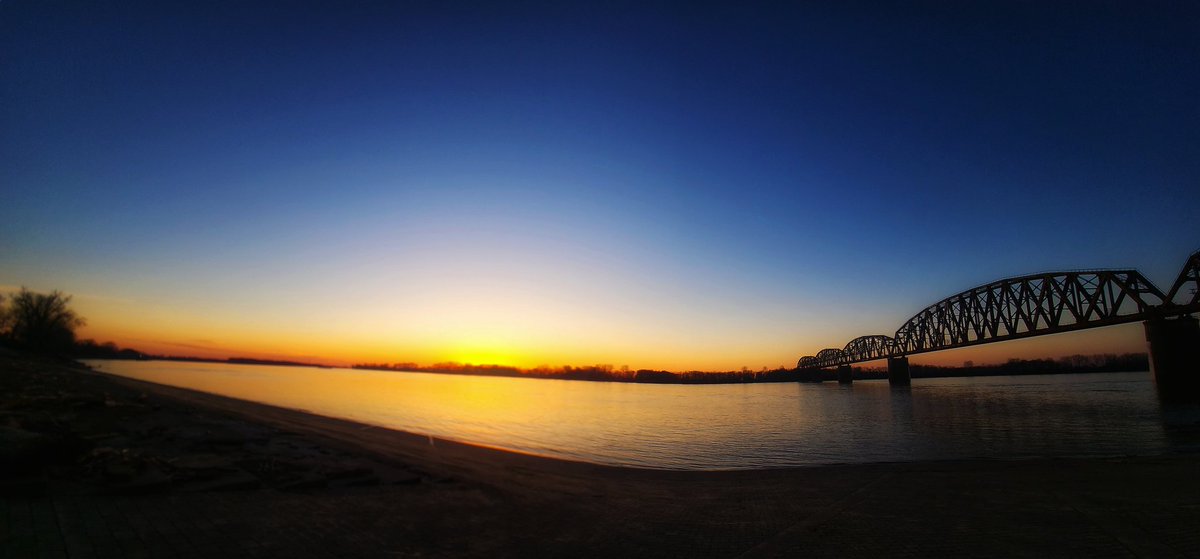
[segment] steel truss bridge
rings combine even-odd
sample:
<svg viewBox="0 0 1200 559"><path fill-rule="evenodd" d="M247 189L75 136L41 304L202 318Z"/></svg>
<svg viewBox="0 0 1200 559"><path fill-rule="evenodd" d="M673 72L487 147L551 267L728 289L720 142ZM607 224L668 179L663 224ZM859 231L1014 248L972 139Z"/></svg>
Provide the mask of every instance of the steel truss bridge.
<svg viewBox="0 0 1200 559"><path fill-rule="evenodd" d="M1165 294L1136 270L1092 270L1043 273L999 280L961 292L927 307L905 322L892 336L870 335L855 338L842 348L828 348L798 360L798 369L818 369L990 343L1154 319L1182 316L1200 311L1200 251L1190 256L1171 289Z"/></svg>

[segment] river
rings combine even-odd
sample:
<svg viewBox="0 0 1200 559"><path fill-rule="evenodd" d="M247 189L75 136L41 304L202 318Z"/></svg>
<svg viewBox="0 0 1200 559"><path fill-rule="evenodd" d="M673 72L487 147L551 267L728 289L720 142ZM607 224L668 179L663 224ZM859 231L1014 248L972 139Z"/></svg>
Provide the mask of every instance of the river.
<svg viewBox="0 0 1200 559"><path fill-rule="evenodd" d="M910 389L892 389L886 381L858 381L851 385L782 383L707 385L663 385L468 376L362 370L182 362L89 360L88 365L111 374L212 393L443 438L542 455L614 465L672 469L744 469L850 463L956 459L1147 455L1196 450L1196 407L1164 410L1158 401L1150 372L1127 373L914 379Z"/></svg>

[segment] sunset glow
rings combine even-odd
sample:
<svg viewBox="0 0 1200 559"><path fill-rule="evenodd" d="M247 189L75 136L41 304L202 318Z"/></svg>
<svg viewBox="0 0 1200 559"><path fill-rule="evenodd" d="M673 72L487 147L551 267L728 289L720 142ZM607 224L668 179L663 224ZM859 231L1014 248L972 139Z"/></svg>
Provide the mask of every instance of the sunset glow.
<svg viewBox="0 0 1200 559"><path fill-rule="evenodd" d="M1135 267L1165 287L1200 240L1193 210L1197 181L1196 72L1186 56L1162 56L1142 43L1186 44L1195 30L1151 17L1130 34L1103 31L1131 16L1084 21L1048 6L1000 23L964 7L932 30L897 6L862 12L850 8L714 9L703 18L650 7L636 14L594 13L565 6L516 7L486 17L451 5L430 14L411 6L372 5L356 12L315 5L284 15L264 7L211 13L200 7L114 11L98 6L62 9L10 1L0 6L3 50L2 70L0 272L3 289L63 290L88 322L79 335L157 354L288 359L330 364L451 361L524 367L598 364L681 371L794 366L798 358L866 334L890 334L926 304L998 278L1046 270ZM1146 350L1139 328L1129 326L919 357L940 364Z"/></svg>

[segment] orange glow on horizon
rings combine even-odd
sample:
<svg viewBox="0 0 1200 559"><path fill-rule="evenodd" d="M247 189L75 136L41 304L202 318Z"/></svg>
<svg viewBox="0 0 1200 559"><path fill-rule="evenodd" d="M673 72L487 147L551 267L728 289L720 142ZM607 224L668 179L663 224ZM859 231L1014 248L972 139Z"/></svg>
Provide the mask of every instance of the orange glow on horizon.
<svg viewBox="0 0 1200 559"><path fill-rule="evenodd" d="M735 334L715 327L712 317L688 316L676 321L633 320L572 314L570 308L551 315L549 306L524 314L502 307L481 315L459 305L440 314L431 308L409 315L385 307L316 315L310 308L299 312L290 307L281 315L238 306L214 309L207 303L167 302L78 295L71 303L89 323L78 332L79 337L114 343L150 354L222 359L236 357L305 362L333 366L346 366L358 363L416 363L424 367L445 362L525 368L599 365L677 371L709 371L793 367L798 359L827 347L839 347L860 333L856 330L834 331L800 324L775 323L747 325ZM1001 363L1010 359L1058 358L1075 354L1129 353L1147 351L1140 323L1122 325L912 356L912 363L957 366L967 361L983 364Z"/></svg>
<svg viewBox="0 0 1200 559"><path fill-rule="evenodd" d="M150 354L223 359L233 357L294 361L331 366L347 366L358 363L416 363L422 366L451 362L467 365L493 365L528 369L540 366L586 366L600 364L677 371L697 370L708 371L738 370L743 366L756 370L762 367L794 366L796 358L779 363L748 357L717 358L704 364L675 355L638 352L621 357L597 358L559 352L454 344L447 348L430 347L399 351L366 343L340 344L333 340L291 340L281 337L255 339L246 338L233 343L224 343L224 335L212 340L162 337L150 332L108 330L89 325L79 331L80 338L92 338L99 342L109 341ZM977 365L1002 363L1010 359L1054 359L1075 354L1137 353L1146 351L1140 323L1067 334L1061 334L915 355L911 357L912 363L945 366L960 366L969 360ZM870 362L863 366L879 366L882 362Z"/></svg>

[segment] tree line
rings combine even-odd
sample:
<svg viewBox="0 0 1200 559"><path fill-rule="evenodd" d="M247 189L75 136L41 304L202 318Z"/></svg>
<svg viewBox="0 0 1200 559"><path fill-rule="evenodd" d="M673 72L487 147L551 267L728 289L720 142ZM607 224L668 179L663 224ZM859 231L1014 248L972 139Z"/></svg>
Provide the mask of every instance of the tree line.
<svg viewBox="0 0 1200 559"><path fill-rule="evenodd" d="M429 372L433 373L596 381L666 384L703 384L823 381L831 381L837 378L834 370L807 371L783 367L753 371L745 367L737 371L693 371L677 372L647 369L630 370L627 366L615 369L610 365L604 365L521 368L496 365L480 365L446 362L425 366L412 362L395 363L366 363L353 365L353 368L402 372ZM910 373L913 378L1077 373L1145 371L1149 369L1148 355L1144 353L1073 355L1056 359L1011 359L1004 363L989 365L975 365L969 362L962 367L910 365ZM853 377L860 380L887 379L886 368L852 367Z"/></svg>
<svg viewBox="0 0 1200 559"><path fill-rule="evenodd" d="M952 367L921 365L910 365L911 378L928 378L947 377L1044 374L1149 371L1149 359L1147 353L1126 353L1124 354L1103 354L1083 355L1079 354L1053 359L1011 359L1003 363L991 365L975 365L968 361L961 367Z"/></svg>
<svg viewBox="0 0 1200 559"><path fill-rule="evenodd" d="M784 367L754 371L744 367L740 370L719 372L703 371L674 372L663 370L642 369L632 370L626 366L615 368L608 364L554 367L543 365L532 368L522 368L498 365L479 365L454 362L440 362L426 367L413 362L395 363L364 363L352 365L355 369L379 370L402 372L425 372L451 374L595 381L673 384L703 384L769 382L790 382L801 380L798 371Z"/></svg>

